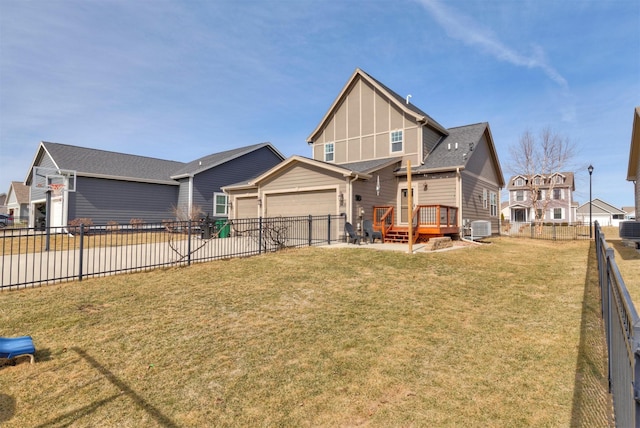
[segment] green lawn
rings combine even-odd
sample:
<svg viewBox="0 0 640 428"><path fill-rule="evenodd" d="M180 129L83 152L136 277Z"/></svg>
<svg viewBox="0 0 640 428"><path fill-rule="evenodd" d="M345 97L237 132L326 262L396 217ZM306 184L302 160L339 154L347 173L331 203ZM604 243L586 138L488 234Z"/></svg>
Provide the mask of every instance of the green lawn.
<svg viewBox="0 0 640 428"><path fill-rule="evenodd" d="M0 321L3 336L32 334L38 350L34 366L23 360L0 368L0 426L78 427L327 426L607 426L609 419L593 252L589 242L552 242L497 238L489 244L436 253L409 254L357 248L309 248L137 274L124 275L0 294Z"/></svg>

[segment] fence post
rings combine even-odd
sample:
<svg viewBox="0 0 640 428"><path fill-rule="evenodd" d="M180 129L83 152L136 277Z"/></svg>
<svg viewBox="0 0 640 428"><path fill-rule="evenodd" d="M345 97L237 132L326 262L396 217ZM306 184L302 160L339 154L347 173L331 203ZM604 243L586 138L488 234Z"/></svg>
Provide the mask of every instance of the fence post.
<svg viewBox="0 0 640 428"><path fill-rule="evenodd" d="M309 215L308 218L308 246L311 246L312 244L312 215Z"/></svg>
<svg viewBox="0 0 640 428"><path fill-rule="evenodd" d="M608 377L609 391L612 392L612 380L613 362L611 357L612 353L611 343L612 337L612 324L614 316L612 313L612 300L613 296L611 275L610 264L610 260L613 259L615 254L613 248L605 248L604 255L604 264L603 268L604 272L604 282L606 289L606 309L607 315L605 321L606 325L605 326L607 340L608 372Z"/></svg>
<svg viewBox="0 0 640 428"><path fill-rule="evenodd" d="M330 245L331 243L331 214L328 214L327 220L328 218L328 227L327 244Z"/></svg>
<svg viewBox="0 0 640 428"><path fill-rule="evenodd" d="M83 256L84 250L83 252L84 242L84 224L80 223L80 233L79 254L79 265L78 280L82 282L83 274Z"/></svg>
<svg viewBox="0 0 640 428"><path fill-rule="evenodd" d="M557 234L556 225L555 221L552 225L552 240L556 241L556 232Z"/></svg>
<svg viewBox="0 0 640 428"><path fill-rule="evenodd" d="M259 246L259 254L262 254L262 250L263 226L263 218L261 217L259 217L259 238L258 242Z"/></svg>
<svg viewBox="0 0 640 428"><path fill-rule="evenodd" d="M190 218L188 221L188 240L187 247L188 256L187 258L189 267L191 264L191 249L192 229L192 221Z"/></svg>

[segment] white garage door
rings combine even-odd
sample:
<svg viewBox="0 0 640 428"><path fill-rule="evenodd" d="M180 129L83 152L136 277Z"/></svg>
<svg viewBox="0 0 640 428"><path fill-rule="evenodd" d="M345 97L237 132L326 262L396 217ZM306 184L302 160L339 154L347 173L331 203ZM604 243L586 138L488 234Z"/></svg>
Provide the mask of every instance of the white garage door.
<svg viewBox="0 0 640 428"><path fill-rule="evenodd" d="M336 214L337 201L335 188L328 190L322 190L303 192L276 194L270 194L266 196L266 217L285 216L318 215Z"/></svg>

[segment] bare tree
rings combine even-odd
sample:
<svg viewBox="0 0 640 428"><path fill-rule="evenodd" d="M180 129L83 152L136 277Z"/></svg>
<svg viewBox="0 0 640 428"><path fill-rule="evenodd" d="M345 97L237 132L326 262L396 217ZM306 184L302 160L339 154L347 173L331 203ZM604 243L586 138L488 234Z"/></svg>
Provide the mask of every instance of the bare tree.
<svg viewBox="0 0 640 428"><path fill-rule="evenodd" d="M170 209L171 213L177 221L186 221L190 220L195 221L199 220L203 216L204 212L201 206L194 203L191 207L190 213L181 207L176 205L172 205Z"/></svg>
<svg viewBox="0 0 640 428"><path fill-rule="evenodd" d="M281 217L263 218L261 222L256 221L247 221L233 222L231 225L236 236L248 236L258 244L263 252L276 251L287 248L287 243L289 239L289 234L292 224L289 218Z"/></svg>
<svg viewBox="0 0 640 428"><path fill-rule="evenodd" d="M541 227L546 212L552 200L554 189L557 183L556 176L568 170L576 152L576 146L569 139L554 132L548 128L544 128L537 138L528 130L521 137L518 143L510 147L511 162L510 169L515 176L520 176L524 178L526 192L532 208L534 210L536 223Z"/></svg>

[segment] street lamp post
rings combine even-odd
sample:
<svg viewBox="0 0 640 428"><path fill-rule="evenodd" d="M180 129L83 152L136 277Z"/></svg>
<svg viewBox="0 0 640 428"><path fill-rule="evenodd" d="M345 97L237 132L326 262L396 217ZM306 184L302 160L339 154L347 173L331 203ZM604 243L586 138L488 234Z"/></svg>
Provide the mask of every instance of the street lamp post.
<svg viewBox="0 0 640 428"><path fill-rule="evenodd" d="M589 196L590 200L589 202L590 226L589 224L590 239L593 237L592 226L593 225L592 220L592 175L594 168L591 164L588 168L589 176Z"/></svg>

